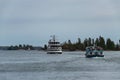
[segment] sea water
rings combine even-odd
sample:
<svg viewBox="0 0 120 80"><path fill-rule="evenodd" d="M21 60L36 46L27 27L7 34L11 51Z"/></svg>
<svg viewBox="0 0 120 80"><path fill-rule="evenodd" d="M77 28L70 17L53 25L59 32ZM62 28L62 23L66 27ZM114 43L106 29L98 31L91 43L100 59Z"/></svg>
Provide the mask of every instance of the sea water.
<svg viewBox="0 0 120 80"><path fill-rule="evenodd" d="M118 51L105 51L104 53L105 57L101 58L85 58L85 52L80 51L70 52L63 52L63 54L46 54L46 52L42 51L29 51L20 50L16 51L0 51L0 80L120 80L120 52Z"/></svg>

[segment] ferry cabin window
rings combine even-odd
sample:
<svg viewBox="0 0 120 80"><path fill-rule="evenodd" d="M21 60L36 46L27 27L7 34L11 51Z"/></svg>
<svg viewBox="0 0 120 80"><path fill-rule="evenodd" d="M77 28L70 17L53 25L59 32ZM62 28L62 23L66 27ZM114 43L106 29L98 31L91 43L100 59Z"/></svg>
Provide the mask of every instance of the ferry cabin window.
<svg viewBox="0 0 120 80"><path fill-rule="evenodd" d="M51 47L60 47L60 45L53 45L55 46L52 45Z"/></svg>

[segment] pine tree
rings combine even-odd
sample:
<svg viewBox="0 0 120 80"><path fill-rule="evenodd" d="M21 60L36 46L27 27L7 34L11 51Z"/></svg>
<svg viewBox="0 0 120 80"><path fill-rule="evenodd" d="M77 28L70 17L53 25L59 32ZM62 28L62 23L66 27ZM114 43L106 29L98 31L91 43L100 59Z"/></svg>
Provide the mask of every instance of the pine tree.
<svg viewBox="0 0 120 80"><path fill-rule="evenodd" d="M85 39L83 45L84 43L84 48L88 46L88 42L87 38Z"/></svg>
<svg viewBox="0 0 120 80"><path fill-rule="evenodd" d="M106 42L106 48L109 50L114 50L115 49L115 45L113 41L112 42L110 38L108 38Z"/></svg>
<svg viewBox="0 0 120 80"><path fill-rule="evenodd" d="M75 45L76 49L80 50L81 48L81 39L79 37L78 40Z"/></svg>
<svg viewBox="0 0 120 80"><path fill-rule="evenodd" d="M99 46L99 40L100 39L96 38L95 45L98 46Z"/></svg>
<svg viewBox="0 0 120 80"><path fill-rule="evenodd" d="M46 50L47 49L47 45L45 44L44 46L44 50Z"/></svg>
<svg viewBox="0 0 120 80"><path fill-rule="evenodd" d="M88 46L92 46L92 40L89 36L88 42Z"/></svg>
<svg viewBox="0 0 120 80"><path fill-rule="evenodd" d="M96 45L95 44L94 39L92 39L92 46Z"/></svg>
<svg viewBox="0 0 120 80"><path fill-rule="evenodd" d="M99 46L103 48L104 50L105 48L105 42L104 38L100 36L99 39Z"/></svg>

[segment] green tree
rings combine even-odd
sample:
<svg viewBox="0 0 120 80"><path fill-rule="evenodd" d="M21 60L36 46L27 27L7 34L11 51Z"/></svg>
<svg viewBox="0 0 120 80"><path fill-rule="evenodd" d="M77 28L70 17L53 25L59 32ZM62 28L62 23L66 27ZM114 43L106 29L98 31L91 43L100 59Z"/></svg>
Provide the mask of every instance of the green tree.
<svg viewBox="0 0 120 80"><path fill-rule="evenodd" d="M92 46L94 46L95 42L94 43L94 39L92 39Z"/></svg>
<svg viewBox="0 0 120 80"><path fill-rule="evenodd" d="M88 46L92 46L92 40L89 36L88 42Z"/></svg>
<svg viewBox="0 0 120 80"><path fill-rule="evenodd" d="M68 40L68 50L73 51L76 49L75 46L75 44L72 44L71 40Z"/></svg>
<svg viewBox="0 0 120 80"><path fill-rule="evenodd" d="M83 45L84 43L84 48L88 46L88 42L87 38L85 39Z"/></svg>
<svg viewBox="0 0 120 80"><path fill-rule="evenodd" d="M19 49L22 49L22 45L20 43L19 45Z"/></svg>
<svg viewBox="0 0 120 80"><path fill-rule="evenodd" d="M120 46L120 39L119 41L119 48Z"/></svg>
<svg viewBox="0 0 120 80"><path fill-rule="evenodd" d="M115 50L119 50L119 44L116 44L115 49Z"/></svg>
<svg viewBox="0 0 120 80"><path fill-rule="evenodd" d="M64 42L62 45L63 50L64 49L68 49L68 45L67 42Z"/></svg>
<svg viewBox="0 0 120 80"><path fill-rule="evenodd" d="M80 50L82 46L81 45L81 39L79 37L78 40L74 46L76 47L76 49Z"/></svg>
<svg viewBox="0 0 120 80"><path fill-rule="evenodd" d="M103 48L104 50L105 48L105 42L104 38L100 36L99 39L99 46Z"/></svg>
<svg viewBox="0 0 120 80"><path fill-rule="evenodd" d="M44 46L44 50L46 50L47 49L47 45L45 44Z"/></svg>
<svg viewBox="0 0 120 80"><path fill-rule="evenodd" d="M96 38L95 45L98 46L99 46L99 40L100 39Z"/></svg>
<svg viewBox="0 0 120 80"><path fill-rule="evenodd" d="M19 49L17 45L16 44L13 48L13 50L18 50Z"/></svg>
<svg viewBox="0 0 120 80"><path fill-rule="evenodd" d="M72 44L71 40L68 40L68 44L71 45Z"/></svg>
<svg viewBox="0 0 120 80"><path fill-rule="evenodd" d="M108 38L106 42L106 49L110 50L114 50L115 49L115 45L113 41L112 42L110 38Z"/></svg>

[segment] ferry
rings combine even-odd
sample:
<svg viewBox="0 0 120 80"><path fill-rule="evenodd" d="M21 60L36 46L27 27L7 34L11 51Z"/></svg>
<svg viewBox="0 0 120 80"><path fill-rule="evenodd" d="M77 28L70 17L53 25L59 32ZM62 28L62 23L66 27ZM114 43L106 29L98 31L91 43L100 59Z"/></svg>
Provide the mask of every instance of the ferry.
<svg viewBox="0 0 120 80"><path fill-rule="evenodd" d="M51 36L53 38L48 41L47 54L62 54L62 48L60 43L57 39L56 41L56 38L55 35Z"/></svg>
<svg viewBox="0 0 120 80"><path fill-rule="evenodd" d="M85 55L87 58L96 57L104 57L103 52L103 48L102 48L98 46L88 46L90 47L86 47L86 51Z"/></svg>

